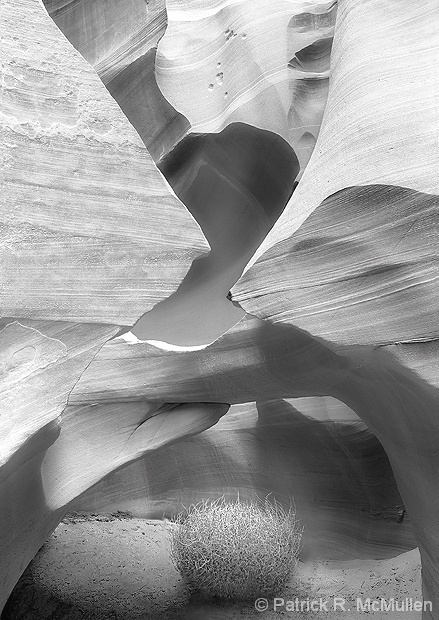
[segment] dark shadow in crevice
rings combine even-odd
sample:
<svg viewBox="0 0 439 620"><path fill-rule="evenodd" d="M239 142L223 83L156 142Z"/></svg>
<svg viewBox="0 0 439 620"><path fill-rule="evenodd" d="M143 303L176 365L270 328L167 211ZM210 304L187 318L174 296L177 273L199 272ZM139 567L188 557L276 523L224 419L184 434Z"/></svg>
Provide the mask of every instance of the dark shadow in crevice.
<svg viewBox="0 0 439 620"><path fill-rule="evenodd" d="M287 509L293 496L299 517L315 532L305 531L303 555L308 558L336 558L363 557L386 558L417 546L408 518L403 521L404 507L386 453L377 439L361 421L318 420L308 417L295 407L295 401L275 400L257 403L258 420L255 431L255 461L264 475L265 485ZM320 398L313 398L310 401L318 411Z"/></svg>
<svg viewBox="0 0 439 620"><path fill-rule="evenodd" d="M172 518L186 506L225 495L229 499L253 500L257 496L262 499L268 495L288 508L293 497L298 516L305 525L303 557L309 559L351 559L353 555L359 558L388 558L416 546L409 519L400 517L400 511L404 509L386 454L378 441L360 421L319 421L309 418L291 404L282 400L244 404L227 422L228 415L216 426L196 436L147 454L140 460L108 475L103 481L77 499L77 509L95 512L110 512L128 506L135 516L150 519ZM317 398L311 400L317 410L320 405Z"/></svg>
<svg viewBox="0 0 439 620"><path fill-rule="evenodd" d="M63 0L43 0L47 12L64 35L94 69L127 118L136 130L150 153L154 161L158 161L169 152L190 129L190 124L187 118L176 110L163 95L157 84L155 72L156 45L166 31L167 23L165 0L155 0L149 3L144 0L132 0L128 3L99 0L88 2L73 0L67 3Z"/></svg>
<svg viewBox="0 0 439 620"><path fill-rule="evenodd" d="M156 48L152 48L145 54L131 63L105 85L138 133L156 163L161 161L190 130L190 124L187 118L176 110L163 95L157 84L155 76L155 64Z"/></svg>
<svg viewBox="0 0 439 620"><path fill-rule="evenodd" d="M46 9L65 36L94 68L109 91L136 130L176 194L199 223L212 248L210 255L195 261L178 291L141 318L133 328L133 333L141 339L164 341L183 346L210 343L240 319L245 313L230 303L226 296L252 255L283 210L294 189L299 167L297 157L289 145L277 135L242 123L232 124L218 134L202 135L186 135L190 128L188 120L176 111L161 93L155 78L156 45L166 28L165 6L159 3L147 8L141 0L133 2L134 18L124 5L107 7L104 0L97 0L94 6L74 1L68 8L56 0L45 0Z"/></svg>
<svg viewBox="0 0 439 620"><path fill-rule="evenodd" d="M9 560L8 565L0 559L2 570L2 595L9 595L15 585L13 580L18 578L37 552L40 546L56 527L63 515L62 510L51 511L47 504L42 471L42 465L47 449L57 440L60 431L57 420L52 420L39 429L18 447L14 454L0 467L0 483L2 487L2 504L0 508L0 522L2 538L2 555ZM10 603L2 610L2 601L0 601L1 618L18 618L9 614ZM20 598L20 604L28 610L29 602Z"/></svg>
<svg viewBox="0 0 439 620"><path fill-rule="evenodd" d="M211 343L240 319L245 314L228 302L227 293L240 276L246 264L281 214L295 188L295 180L299 170L298 160L292 148L276 134L241 123L233 123L217 134L194 134L186 136L160 164L160 169L176 193L200 225L211 247L210 254L194 261L186 277L176 292L142 317L132 330L139 339L162 340L183 346Z"/></svg>
<svg viewBox="0 0 439 620"><path fill-rule="evenodd" d="M316 40L310 45L296 52L294 58L289 61L288 66L299 71L319 73L330 70L329 69L333 38L329 37Z"/></svg>

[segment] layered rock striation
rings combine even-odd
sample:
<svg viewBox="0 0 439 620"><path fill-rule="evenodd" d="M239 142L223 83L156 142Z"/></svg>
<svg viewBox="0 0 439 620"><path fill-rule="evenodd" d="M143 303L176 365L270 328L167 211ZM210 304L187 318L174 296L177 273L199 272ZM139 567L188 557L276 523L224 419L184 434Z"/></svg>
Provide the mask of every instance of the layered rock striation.
<svg viewBox="0 0 439 620"><path fill-rule="evenodd" d="M70 507L94 510L128 509L140 516L172 515L185 503L221 494L274 495L287 505L294 498L307 531L303 553L310 557L387 557L418 545L423 566L424 597L434 605L423 617L439 619L437 375L438 119L437 73L439 64L434 0L420 3L344 0L340 3L278 0L269 5L258 0L177 2L79 2L5 0L0 9L3 36L0 131L2 148L0 350L0 562L1 608L23 570Z"/></svg>
<svg viewBox="0 0 439 620"><path fill-rule="evenodd" d="M120 424L120 409L113 422L114 411L106 409L106 418L86 417L77 416L72 426L61 419L73 386L102 344L119 333L121 326L133 324L148 308L175 291L195 258L209 251L200 227L169 188L140 139L92 69L62 35L38 0L25 3L3 2L1 8L2 42L1 131L2 186L1 209L1 285L0 490L1 606L27 564L62 517L71 499L89 484L139 454L216 422L228 405L189 407L175 425L166 426L175 414L175 407L141 404L127 411L123 428ZM67 444L77 456L85 436L98 442L89 446L89 475L76 457L69 462L56 445ZM138 444L135 432L145 421L154 439ZM106 454L113 436L112 456L98 465L96 455ZM69 464L61 475L60 463Z"/></svg>

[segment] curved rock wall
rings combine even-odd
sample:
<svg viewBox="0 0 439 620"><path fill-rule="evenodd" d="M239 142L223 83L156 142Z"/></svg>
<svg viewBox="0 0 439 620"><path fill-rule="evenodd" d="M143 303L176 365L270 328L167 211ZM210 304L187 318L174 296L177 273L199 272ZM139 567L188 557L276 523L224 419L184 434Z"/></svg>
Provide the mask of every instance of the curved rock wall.
<svg viewBox="0 0 439 620"><path fill-rule="evenodd" d="M251 313L262 318L301 327L349 358L355 356L359 346L371 347L364 362L333 389L332 394L354 409L379 439L386 450L417 537L423 563L424 597L433 602L434 613L425 612L425 617L439 617L437 521L439 506L435 500L438 481L437 387L438 291L438 140L439 102L437 88L439 51L434 21L438 5L431 0L415 5L407 3L348 0L339 4L331 61L331 83L322 127L314 153L290 202L250 262L248 270L233 289L233 298Z"/></svg>
<svg viewBox="0 0 439 620"><path fill-rule="evenodd" d="M354 412L337 400L330 397L315 398L291 399L233 405L230 410L215 426L199 435L152 453L106 478L87 492L74 503L75 510L95 512L127 511L139 517L156 518L171 517L192 503L221 496L245 499L263 498L269 494L288 507L293 497L297 514L305 528L301 558L379 558L390 557L416 546L409 518L399 495L389 463L382 447Z"/></svg>
<svg viewBox="0 0 439 620"><path fill-rule="evenodd" d="M287 141L298 154L302 169L306 166L318 135L326 102L331 40L333 33L337 8L337 2L317 0L313 2L280 0L268 3L263 0L242 0L231 3L213 0L193 1L182 3L178 0L167 0L168 27L158 46L156 72L158 85L171 104L188 118L195 132L216 132L233 122L243 122L276 133ZM318 62L310 59L318 55Z"/></svg>
<svg viewBox="0 0 439 620"><path fill-rule="evenodd" d="M129 325L160 300L175 291L194 259L209 250L198 225L171 191L137 135L89 65L67 42L38 0L25 3L3 2L0 9L2 70L0 123L2 172L1 220L1 269L0 498L0 608L25 567L64 514L70 499L117 466L184 434L199 431L216 422L229 406L197 406L182 410L154 404L155 422L149 422L151 406L135 406L121 428L120 411L106 410L106 418L88 415L69 425L69 416L61 418L73 386L101 346L120 331L120 326ZM98 464L95 459L86 467L75 457L70 461L62 446L66 443L77 451L84 438L96 437L94 448L103 454L112 434L111 415L117 428L110 458ZM147 428L155 439L139 446L137 439ZM178 424L166 426L179 410ZM69 466L60 470L61 460Z"/></svg>
<svg viewBox="0 0 439 620"><path fill-rule="evenodd" d="M117 506L149 517L174 513L184 503L219 494L273 494L288 505L293 495L308 531L304 552L312 557L386 557L419 544L423 566L424 597L435 605L428 618L439 618L439 572L437 480L437 287L438 101L436 84L439 51L434 23L436 0L419 3L374 0L310 1L167 2L150 1L47 2L6 0L1 6L2 46L1 118L3 177L1 236L2 279L0 329L1 384L0 537L1 607L21 572L70 506L103 510Z"/></svg>
<svg viewBox="0 0 439 620"><path fill-rule="evenodd" d="M187 132L190 127L189 121L171 106L157 86L155 75L155 59L157 43L165 32L167 23L165 0L131 0L124 2L101 0L94 2L51 0L43 0L48 12L65 36L93 67L113 97L118 103L139 134L155 161L159 160L169 152Z"/></svg>

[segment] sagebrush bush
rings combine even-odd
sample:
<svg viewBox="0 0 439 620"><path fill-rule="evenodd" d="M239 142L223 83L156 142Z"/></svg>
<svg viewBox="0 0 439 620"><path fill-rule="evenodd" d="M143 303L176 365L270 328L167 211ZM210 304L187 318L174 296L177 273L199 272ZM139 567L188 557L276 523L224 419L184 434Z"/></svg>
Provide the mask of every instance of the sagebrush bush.
<svg viewBox="0 0 439 620"><path fill-rule="evenodd" d="M204 501L192 506L176 518L170 531L171 558L191 589L211 598L245 600L279 594L296 569L302 531L297 524L295 512L292 506L287 512L277 502L265 501L246 503L239 500L228 502L223 497L214 501Z"/></svg>

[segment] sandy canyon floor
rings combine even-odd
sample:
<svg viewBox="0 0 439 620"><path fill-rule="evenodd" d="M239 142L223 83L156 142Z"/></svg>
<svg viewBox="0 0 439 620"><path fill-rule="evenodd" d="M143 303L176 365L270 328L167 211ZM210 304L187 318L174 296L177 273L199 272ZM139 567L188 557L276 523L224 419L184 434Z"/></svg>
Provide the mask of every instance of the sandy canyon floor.
<svg viewBox="0 0 439 620"><path fill-rule="evenodd" d="M166 522L133 518L129 514L97 515L74 513L64 519L23 575L2 615L2 620L211 620L233 620L244 617L263 620L315 618L360 620L390 618L409 620L421 620L421 611L374 610L365 608L368 597L372 601L384 600L387 606L392 598L402 604L407 599L421 601L420 560L418 550L412 550L389 560L323 561L300 561L297 580L290 583L283 594L285 605L279 603L275 611L273 600L267 601L268 609L258 612L252 602L227 605L192 599L169 557L169 541ZM307 602L314 603L314 610L306 610ZM322 608L317 610L315 601L321 601ZM296 611L302 603L304 612Z"/></svg>

